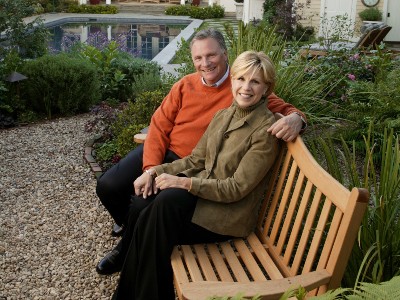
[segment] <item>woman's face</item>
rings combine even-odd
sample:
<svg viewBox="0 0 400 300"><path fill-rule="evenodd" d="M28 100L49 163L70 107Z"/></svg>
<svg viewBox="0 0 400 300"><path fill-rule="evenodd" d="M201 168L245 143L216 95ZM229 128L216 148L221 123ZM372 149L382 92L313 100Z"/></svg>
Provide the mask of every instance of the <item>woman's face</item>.
<svg viewBox="0 0 400 300"><path fill-rule="evenodd" d="M237 78L232 78L232 90L233 96L236 101L240 107L245 108L255 104L260 101L261 97L265 94L268 89L268 85L264 81L261 71L260 70L254 73L251 71Z"/></svg>

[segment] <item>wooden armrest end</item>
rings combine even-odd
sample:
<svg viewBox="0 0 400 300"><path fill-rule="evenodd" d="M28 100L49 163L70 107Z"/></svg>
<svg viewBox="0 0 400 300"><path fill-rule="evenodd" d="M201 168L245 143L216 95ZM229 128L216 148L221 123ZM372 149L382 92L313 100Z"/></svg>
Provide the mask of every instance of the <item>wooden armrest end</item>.
<svg viewBox="0 0 400 300"><path fill-rule="evenodd" d="M135 135L134 136L134 142L138 143L141 144L139 143L144 143L145 139L146 139L147 135L146 133L140 133Z"/></svg>
<svg viewBox="0 0 400 300"><path fill-rule="evenodd" d="M145 139L146 139L149 127L146 127L142 129L139 134L134 135L134 142L139 143L139 144L144 143Z"/></svg>
<svg viewBox="0 0 400 300"><path fill-rule="evenodd" d="M292 288L297 288L301 286L309 291L314 289L329 282L331 275L325 270L320 270L292 277L267 281L257 281L248 283L236 282L211 282L204 281L185 283L182 284L182 294L184 299L193 300L203 300L210 296L229 297L233 297L240 293L241 293L243 297L252 297L256 295L260 296L262 300L269 299L278 299L283 293Z"/></svg>

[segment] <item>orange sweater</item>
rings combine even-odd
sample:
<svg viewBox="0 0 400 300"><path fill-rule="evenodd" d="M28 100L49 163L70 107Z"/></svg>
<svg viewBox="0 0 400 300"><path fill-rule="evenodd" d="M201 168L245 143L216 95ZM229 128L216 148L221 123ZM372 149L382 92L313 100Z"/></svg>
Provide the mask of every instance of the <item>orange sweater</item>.
<svg viewBox="0 0 400 300"><path fill-rule="evenodd" d="M172 89L155 112L152 117L148 133L144 144L143 169L144 170L162 163L167 149L172 151L182 158L190 154L205 131L208 125L216 112L230 106L232 102L231 82L230 78L226 79L220 87L210 87L203 84L200 77L197 72L186 76L173 85ZM271 94L268 98L268 102L267 106L271 112L286 115L296 112L303 114L291 105L285 102L274 94Z"/></svg>

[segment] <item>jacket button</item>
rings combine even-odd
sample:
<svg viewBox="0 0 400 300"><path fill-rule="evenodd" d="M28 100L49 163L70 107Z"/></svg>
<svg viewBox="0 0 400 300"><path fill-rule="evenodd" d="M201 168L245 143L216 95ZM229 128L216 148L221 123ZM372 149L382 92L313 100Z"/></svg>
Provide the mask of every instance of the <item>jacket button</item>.
<svg viewBox="0 0 400 300"><path fill-rule="evenodd" d="M228 139L229 138L229 134L225 133L224 136L225 139Z"/></svg>

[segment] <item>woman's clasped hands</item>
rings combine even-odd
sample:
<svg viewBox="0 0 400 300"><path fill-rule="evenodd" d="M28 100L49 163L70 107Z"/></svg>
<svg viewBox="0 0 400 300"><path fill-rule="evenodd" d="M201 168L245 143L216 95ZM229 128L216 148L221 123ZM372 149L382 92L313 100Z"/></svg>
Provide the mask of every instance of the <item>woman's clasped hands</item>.
<svg viewBox="0 0 400 300"><path fill-rule="evenodd" d="M144 172L141 176L136 179L133 184L136 196L142 195L145 200L149 196L157 194L158 190L163 190L169 188L177 188L189 190L191 185L191 179L186 177L180 177L164 173L154 178L149 172Z"/></svg>

